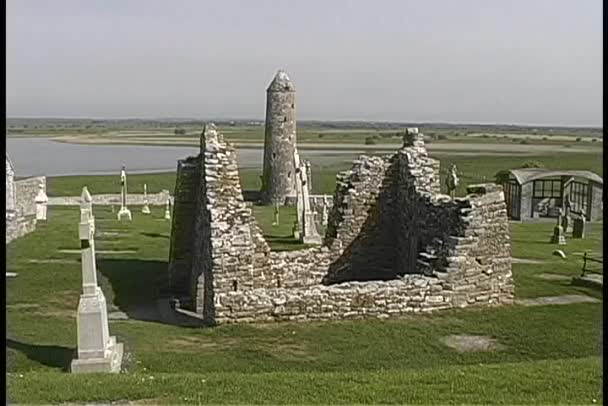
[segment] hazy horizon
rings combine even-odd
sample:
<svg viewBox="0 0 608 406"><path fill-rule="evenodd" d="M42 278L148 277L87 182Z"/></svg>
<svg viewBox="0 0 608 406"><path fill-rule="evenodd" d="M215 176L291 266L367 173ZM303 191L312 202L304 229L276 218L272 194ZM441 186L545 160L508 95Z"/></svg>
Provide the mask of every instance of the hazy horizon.
<svg viewBox="0 0 608 406"><path fill-rule="evenodd" d="M309 2L254 1L196 2L129 1L82 2L75 0L11 0L7 2L7 114L8 118L105 119L187 119L264 120L266 88L278 69L286 69L297 90L297 118L303 121L359 121L541 126L602 127L602 2L598 0L575 1L515 0L506 2L430 0L425 2L408 0Z"/></svg>

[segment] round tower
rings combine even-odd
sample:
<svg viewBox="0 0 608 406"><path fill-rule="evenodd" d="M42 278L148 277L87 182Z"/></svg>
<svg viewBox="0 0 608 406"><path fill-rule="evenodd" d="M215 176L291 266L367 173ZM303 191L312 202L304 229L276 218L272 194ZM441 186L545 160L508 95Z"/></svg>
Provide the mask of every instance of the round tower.
<svg viewBox="0 0 608 406"><path fill-rule="evenodd" d="M267 100L266 109L264 154L262 184L262 200L266 203L272 203L278 201L279 204L284 204L286 196L295 195L295 184L294 153L296 149L296 126L295 89L287 74L280 69L267 89Z"/></svg>

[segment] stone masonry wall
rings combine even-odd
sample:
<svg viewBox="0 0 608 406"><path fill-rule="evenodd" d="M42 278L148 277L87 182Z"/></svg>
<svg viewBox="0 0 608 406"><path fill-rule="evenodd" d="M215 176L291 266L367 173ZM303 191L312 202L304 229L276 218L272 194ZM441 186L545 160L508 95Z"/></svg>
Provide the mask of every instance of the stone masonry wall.
<svg viewBox="0 0 608 406"><path fill-rule="evenodd" d="M46 193L46 177L42 176L33 177L22 179L15 181L15 185L16 193L15 192L17 210L21 215L26 216L35 215L36 211L35 197L37 196L39 189L39 184L42 183Z"/></svg>
<svg viewBox="0 0 608 406"><path fill-rule="evenodd" d="M512 302L513 292L508 221L502 188L496 185L481 185L470 187L470 196L455 199L439 194L439 174L437 161L428 158L421 135L404 140L404 147L394 155L383 158L361 156L349 171L339 174L323 246L292 252L271 252L248 206L244 201L240 187L234 149L224 142L213 126L206 126L201 152L199 193L194 214L188 219L197 225L188 235L194 242L190 287L196 301L196 310L211 322L218 323L375 317L380 318L401 314L480 304L489 305Z"/></svg>
<svg viewBox="0 0 608 406"><path fill-rule="evenodd" d="M193 248L193 241L192 237L194 228L193 220L196 215L196 201L200 178L199 157L190 157L178 162L176 181L175 185L169 260L169 287L178 297L189 296L192 266Z"/></svg>

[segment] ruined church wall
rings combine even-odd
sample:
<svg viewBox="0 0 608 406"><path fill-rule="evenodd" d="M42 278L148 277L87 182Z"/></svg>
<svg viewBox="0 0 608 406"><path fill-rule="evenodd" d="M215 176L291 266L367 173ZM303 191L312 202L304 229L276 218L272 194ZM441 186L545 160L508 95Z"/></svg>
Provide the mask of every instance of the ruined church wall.
<svg viewBox="0 0 608 406"><path fill-rule="evenodd" d="M396 154L386 157L362 157L354 163L353 168L339 175L323 246L291 252L271 252L242 194L234 149L223 142L211 126L204 141L199 170L192 173L199 178L193 200L194 213L182 216L195 225L183 239L194 241L189 285L196 298L196 310L209 320L218 323L295 320L322 320L367 317L385 318L396 315L471 305L488 305L512 302L513 284L511 273L509 233L503 194L499 186L482 185L471 190L472 196L455 199L439 194L439 175L437 161L429 159L422 144L410 145ZM177 196L175 210L179 212Z"/></svg>
<svg viewBox="0 0 608 406"><path fill-rule="evenodd" d="M176 294L182 296L188 296L191 289L191 280L190 276L192 268L193 246L193 220L197 212L196 207L196 200L199 187L200 174L199 157L190 157L183 160L178 161L175 189L170 243L169 266L169 281L170 289Z"/></svg>
<svg viewBox="0 0 608 406"><path fill-rule="evenodd" d="M46 176L39 176L37 177L33 177L22 179L15 181L15 192L16 208L19 213L24 216L36 215L36 209L35 198L38 194L40 182L44 185L44 189L46 194Z"/></svg>

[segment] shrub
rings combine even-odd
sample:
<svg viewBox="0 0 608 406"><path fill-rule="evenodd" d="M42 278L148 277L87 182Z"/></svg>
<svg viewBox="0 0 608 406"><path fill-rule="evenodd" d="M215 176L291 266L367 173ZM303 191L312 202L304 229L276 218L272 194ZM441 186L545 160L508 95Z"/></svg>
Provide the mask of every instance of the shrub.
<svg viewBox="0 0 608 406"><path fill-rule="evenodd" d="M544 165L541 163L537 161L527 161L522 164L521 168L544 168Z"/></svg>
<svg viewBox="0 0 608 406"><path fill-rule="evenodd" d="M597 139L596 138L592 138L591 142L597 142Z"/></svg>
<svg viewBox="0 0 608 406"><path fill-rule="evenodd" d="M529 144L529 141L527 139L523 139L518 143L523 144Z"/></svg>
<svg viewBox="0 0 608 406"><path fill-rule="evenodd" d="M578 142L582 141L582 138L581 137L577 137L576 140L576 142Z"/></svg>
<svg viewBox="0 0 608 406"><path fill-rule="evenodd" d="M485 138L489 138L489 135L488 134L484 134L480 137Z"/></svg>
<svg viewBox="0 0 608 406"><path fill-rule="evenodd" d="M318 133L318 138L322 138L326 135L325 134L321 133Z"/></svg>
<svg viewBox="0 0 608 406"><path fill-rule="evenodd" d="M542 138L543 141L547 141L548 139L549 138L545 136L543 137Z"/></svg>
<svg viewBox="0 0 608 406"><path fill-rule="evenodd" d="M186 134L186 130L183 128L177 128L174 130L174 134L177 135L182 135Z"/></svg>
<svg viewBox="0 0 608 406"><path fill-rule="evenodd" d="M376 144L376 140L372 137L366 137L365 140L364 144L367 145L372 145Z"/></svg>
<svg viewBox="0 0 608 406"><path fill-rule="evenodd" d="M443 134L439 134L438 136L437 134L437 139L440 140L447 140L448 136L447 138L447 135Z"/></svg>

